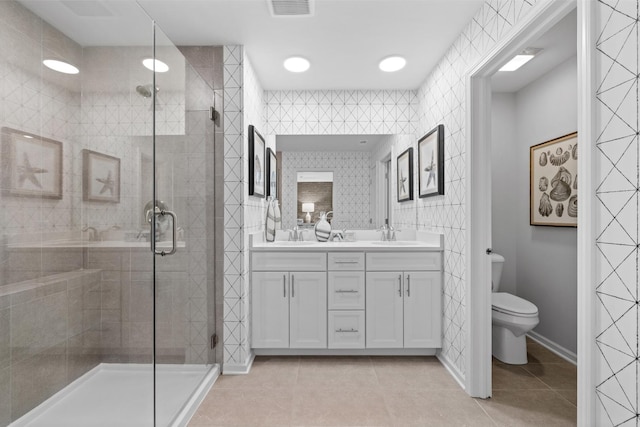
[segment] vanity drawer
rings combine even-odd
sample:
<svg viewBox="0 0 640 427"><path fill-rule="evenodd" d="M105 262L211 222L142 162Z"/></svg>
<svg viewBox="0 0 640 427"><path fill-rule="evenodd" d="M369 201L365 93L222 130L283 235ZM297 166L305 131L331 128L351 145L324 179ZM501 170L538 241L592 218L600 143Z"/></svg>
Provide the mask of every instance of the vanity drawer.
<svg viewBox="0 0 640 427"><path fill-rule="evenodd" d="M326 257L326 252L252 252L252 270L257 271L326 271L327 264Z"/></svg>
<svg viewBox="0 0 640 427"><path fill-rule="evenodd" d="M365 348L365 314L362 309L357 311L329 311L328 316L328 348L341 349Z"/></svg>
<svg viewBox="0 0 640 427"><path fill-rule="evenodd" d="M363 252L352 252L354 253L347 252L328 252L328 269L335 271L355 270L364 271L365 263L365 257Z"/></svg>
<svg viewBox="0 0 640 427"><path fill-rule="evenodd" d="M441 252L372 252L366 254L366 259L367 271L431 271L436 270L438 271L442 269L442 256Z"/></svg>
<svg viewBox="0 0 640 427"><path fill-rule="evenodd" d="M340 272L332 271L328 273L328 308L334 310L336 309L347 310L365 309L365 272L351 271Z"/></svg>

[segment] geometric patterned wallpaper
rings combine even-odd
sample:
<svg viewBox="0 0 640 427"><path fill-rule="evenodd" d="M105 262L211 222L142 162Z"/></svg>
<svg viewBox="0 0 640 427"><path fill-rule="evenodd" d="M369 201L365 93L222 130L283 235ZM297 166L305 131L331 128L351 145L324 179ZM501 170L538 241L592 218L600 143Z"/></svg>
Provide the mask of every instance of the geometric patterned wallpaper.
<svg viewBox="0 0 640 427"><path fill-rule="evenodd" d="M365 229L370 228L369 220L371 216L370 210L369 171L371 156L369 152L292 152L284 151L282 155L282 225L282 229L291 229L296 226L297 198L297 170L333 170L333 210L332 229ZM320 215L316 211L313 216Z"/></svg>
<svg viewBox="0 0 640 427"><path fill-rule="evenodd" d="M637 425L639 409L639 319L639 222L638 211L640 183L639 172L640 168L638 138L640 132L638 58L640 47L638 20L640 3L636 1L600 0L596 9L596 104L595 157L597 166L596 179L596 213L597 280L595 284L596 300L596 345L599 351L595 356L596 376L596 422L597 426Z"/></svg>
<svg viewBox="0 0 640 427"><path fill-rule="evenodd" d="M264 93L242 46L223 46L224 74L224 187L224 257L224 369L240 369L247 364L251 356L250 341L250 333L249 252L248 239L251 233L263 230L265 214L265 199L248 195L248 171L247 166L248 138L247 129L249 125L254 125L266 139L267 147L273 148L273 139L264 135Z"/></svg>
<svg viewBox="0 0 640 427"><path fill-rule="evenodd" d="M467 283L465 268L466 235L465 222L465 194L466 188L465 173L467 154L465 150L466 78L469 69L488 53L508 30L534 6L535 0L492 0L487 1L432 71L418 90L416 134L418 138L425 134L439 124L443 124L445 131L445 195L416 200L417 210L416 229L443 233L445 237L443 322L443 344L441 356L454 367L461 378L465 377L467 331L465 298Z"/></svg>

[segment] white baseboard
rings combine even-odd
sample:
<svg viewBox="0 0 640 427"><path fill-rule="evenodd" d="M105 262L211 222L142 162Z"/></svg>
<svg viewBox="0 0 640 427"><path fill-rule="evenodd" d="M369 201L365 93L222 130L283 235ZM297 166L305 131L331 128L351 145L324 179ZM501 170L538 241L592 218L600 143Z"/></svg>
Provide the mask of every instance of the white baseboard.
<svg viewBox="0 0 640 427"><path fill-rule="evenodd" d="M223 364L222 373L224 375L242 375L247 374L250 372L253 362L255 358L255 353L252 351L250 356L246 363L242 364L238 364L226 363Z"/></svg>
<svg viewBox="0 0 640 427"><path fill-rule="evenodd" d="M577 366L577 357L576 353L572 352L552 341L533 331L531 331L526 335L531 339L565 360Z"/></svg>
<svg viewBox="0 0 640 427"><path fill-rule="evenodd" d="M436 349L416 349L391 348L387 349L253 349L254 353L259 356L434 356L436 353Z"/></svg>
<svg viewBox="0 0 640 427"><path fill-rule="evenodd" d="M464 377L457 367L450 362L446 357L442 355L442 352L438 351L436 356L441 363L462 389L466 391L465 381Z"/></svg>

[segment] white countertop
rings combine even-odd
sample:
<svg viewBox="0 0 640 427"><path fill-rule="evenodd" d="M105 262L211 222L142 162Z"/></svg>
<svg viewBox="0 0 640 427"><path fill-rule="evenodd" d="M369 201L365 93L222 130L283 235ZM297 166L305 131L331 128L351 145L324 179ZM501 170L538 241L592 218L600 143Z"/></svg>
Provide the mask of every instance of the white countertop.
<svg viewBox="0 0 640 427"><path fill-rule="evenodd" d="M289 252L293 251L297 252L302 251L306 252L321 251L341 251L345 252L354 251L365 251L369 252L378 251L384 252L395 251L443 251L443 235L437 233L415 232L411 234L403 236L403 240L391 241L371 240L341 241L343 242L321 242L308 240L299 242L295 241L277 240L274 242L266 242L262 233L255 233L250 236L250 246L252 251L274 251ZM276 237L283 237L281 233Z"/></svg>

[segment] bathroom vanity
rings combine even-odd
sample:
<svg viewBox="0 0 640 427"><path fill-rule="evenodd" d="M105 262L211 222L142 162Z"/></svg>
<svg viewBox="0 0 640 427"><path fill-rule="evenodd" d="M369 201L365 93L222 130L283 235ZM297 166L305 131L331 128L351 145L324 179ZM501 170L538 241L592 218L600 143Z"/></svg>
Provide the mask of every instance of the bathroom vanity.
<svg viewBox="0 0 640 427"><path fill-rule="evenodd" d="M264 242L259 234L251 235L251 344L256 354L433 354L441 345L442 266L443 240L441 235L430 233L410 233L411 240L385 242L379 240L379 234L362 232L359 237L371 238L378 236L378 240L358 240L354 242L278 241L270 243Z"/></svg>

